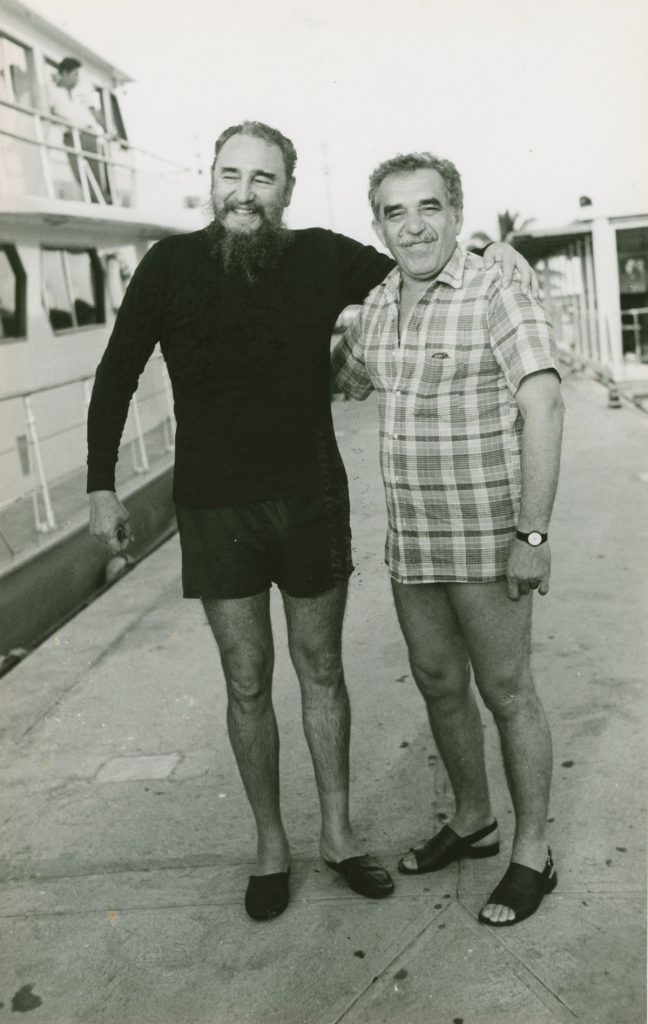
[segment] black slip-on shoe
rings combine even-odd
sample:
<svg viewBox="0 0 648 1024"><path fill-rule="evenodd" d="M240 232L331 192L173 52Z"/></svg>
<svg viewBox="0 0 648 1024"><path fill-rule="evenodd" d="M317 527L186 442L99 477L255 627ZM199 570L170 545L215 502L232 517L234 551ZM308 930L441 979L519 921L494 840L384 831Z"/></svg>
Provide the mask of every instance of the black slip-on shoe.
<svg viewBox="0 0 648 1024"><path fill-rule="evenodd" d="M245 896L245 908L249 916L255 920L265 920L279 916L287 907L289 902L289 871L259 876L250 876Z"/></svg>

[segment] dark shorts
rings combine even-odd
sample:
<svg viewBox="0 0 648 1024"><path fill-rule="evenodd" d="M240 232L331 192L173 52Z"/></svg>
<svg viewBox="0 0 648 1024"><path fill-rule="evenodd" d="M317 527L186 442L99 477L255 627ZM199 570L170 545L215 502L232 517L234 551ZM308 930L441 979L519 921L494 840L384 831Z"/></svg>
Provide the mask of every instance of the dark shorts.
<svg viewBox="0 0 648 1024"><path fill-rule="evenodd" d="M353 570L348 505L348 501L331 503L319 496L269 500L248 504L206 509L176 507L182 554L182 577L184 598L225 599L253 596L267 590L273 581L291 597L312 597L320 594L347 580Z"/></svg>

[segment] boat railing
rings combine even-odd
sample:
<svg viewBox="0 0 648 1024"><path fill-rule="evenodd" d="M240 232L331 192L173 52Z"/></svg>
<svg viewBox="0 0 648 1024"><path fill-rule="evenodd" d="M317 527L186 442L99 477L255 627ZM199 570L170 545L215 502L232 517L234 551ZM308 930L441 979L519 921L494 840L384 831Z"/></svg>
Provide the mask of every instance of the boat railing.
<svg viewBox="0 0 648 1024"><path fill-rule="evenodd" d="M21 419L25 433L16 437L16 442L0 450L3 479L23 481L23 488L19 497L6 502L0 509L0 539L10 559L30 544L28 539L52 534L85 506L84 493L86 426L94 375L85 374L58 383L0 394L0 418L14 427ZM174 415L171 385L163 358L157 352L150 361L130 404L129 413L122 440L119 468L122 484L128 479L151 472L174 447ZM11 431L4 429L3 434L7 438ZM31 504L31 515L26 511Z"/></svg>
<svg viewBox="0 0 648 1024"><path fill-rule="evenodd" d="M129 141L102 131L98 123L96 132L82 131L57 115L0 98L0 134L2 141L0 167L0 188L7 195L31 196L143 210L153 209L163 203L173 202L175 207L191 207L200 204L202 188L199 173L191 168L132 145Z"/></svg>

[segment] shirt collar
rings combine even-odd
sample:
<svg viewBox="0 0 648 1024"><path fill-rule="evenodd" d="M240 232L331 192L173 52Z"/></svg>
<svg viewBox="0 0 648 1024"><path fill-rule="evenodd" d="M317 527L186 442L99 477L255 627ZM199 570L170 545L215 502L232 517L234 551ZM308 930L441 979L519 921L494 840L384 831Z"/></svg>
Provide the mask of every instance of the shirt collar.
<svg viewBox="0 0 648 1024"><path fill-rule="evenodd" d="M437 277L435 281L447 284L456 289L460 288L463 283L463 278L467 252L461 243L457 242L456 246L451 257Z"/></svg>
<svg viewBox="0 0 648 1024"><path fill-rule="evenodd" d="M456 289L462 287L465 264L467 256L467 249L458 241L456 246L449 260L431 284L444 283ZM398 302L400 294L401 278L400 270L396 267L385 278L383 285L387 299Z"/></svg>

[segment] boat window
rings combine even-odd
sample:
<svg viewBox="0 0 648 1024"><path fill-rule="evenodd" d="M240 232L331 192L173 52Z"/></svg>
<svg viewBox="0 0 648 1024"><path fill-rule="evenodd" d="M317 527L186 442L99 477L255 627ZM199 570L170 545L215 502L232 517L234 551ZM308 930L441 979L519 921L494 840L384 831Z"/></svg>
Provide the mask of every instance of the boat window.
<svg viewBox="0 0 648 1024"><path fill-rule="evenodd" d="M0 341L4 342L26 337L26 275L14 245L0 245Z"/></svg>
<svg viewBox="0 0 648 1024"><path fill-rule="evenodd" d="M108 125L106 113L106 109L104 99L104 90L100 87L94 84L92 91L91 103L97 118L104 132L108 131Z"/></svg>
<svg viewBox="0 0 648 1024"><path fill-rule="evenodd" d="M45 59L45 66L47 73L46 83L49 103L50 107L53 102L55 94L58 71L58 62L51 58L47 57Z"/></svg>
<svg viewBox="0 0 648 1024"><path fill-rule="evenodd" d="M92 250L52 249L42 249L42 272L43 300L54 333L104 322L103 272L96 253Z"/></svg>
<svg viewBox="0 0 648 1024"><path fill-rule="evenodd" d="M110 96L112 112L113 127L118 137L125 141L128 139L118 99L114 93L111 93Z"/></svg>
<svg viewBox="0 0 648 1024"><path fill-rule="evenodd" d="M0 33L0 99L25 106L34 107L36 93L34 68L32 51L3 33Z"/></svg>
<svg viewBox="0 0 648 1024"><path fill-rule="evenodd" d="M109 311L115 313L119 310L134 268L138 263L132 246L126 246L114 251L104 253L102 262L104 269L105 291L105 302Z"/></svg>

